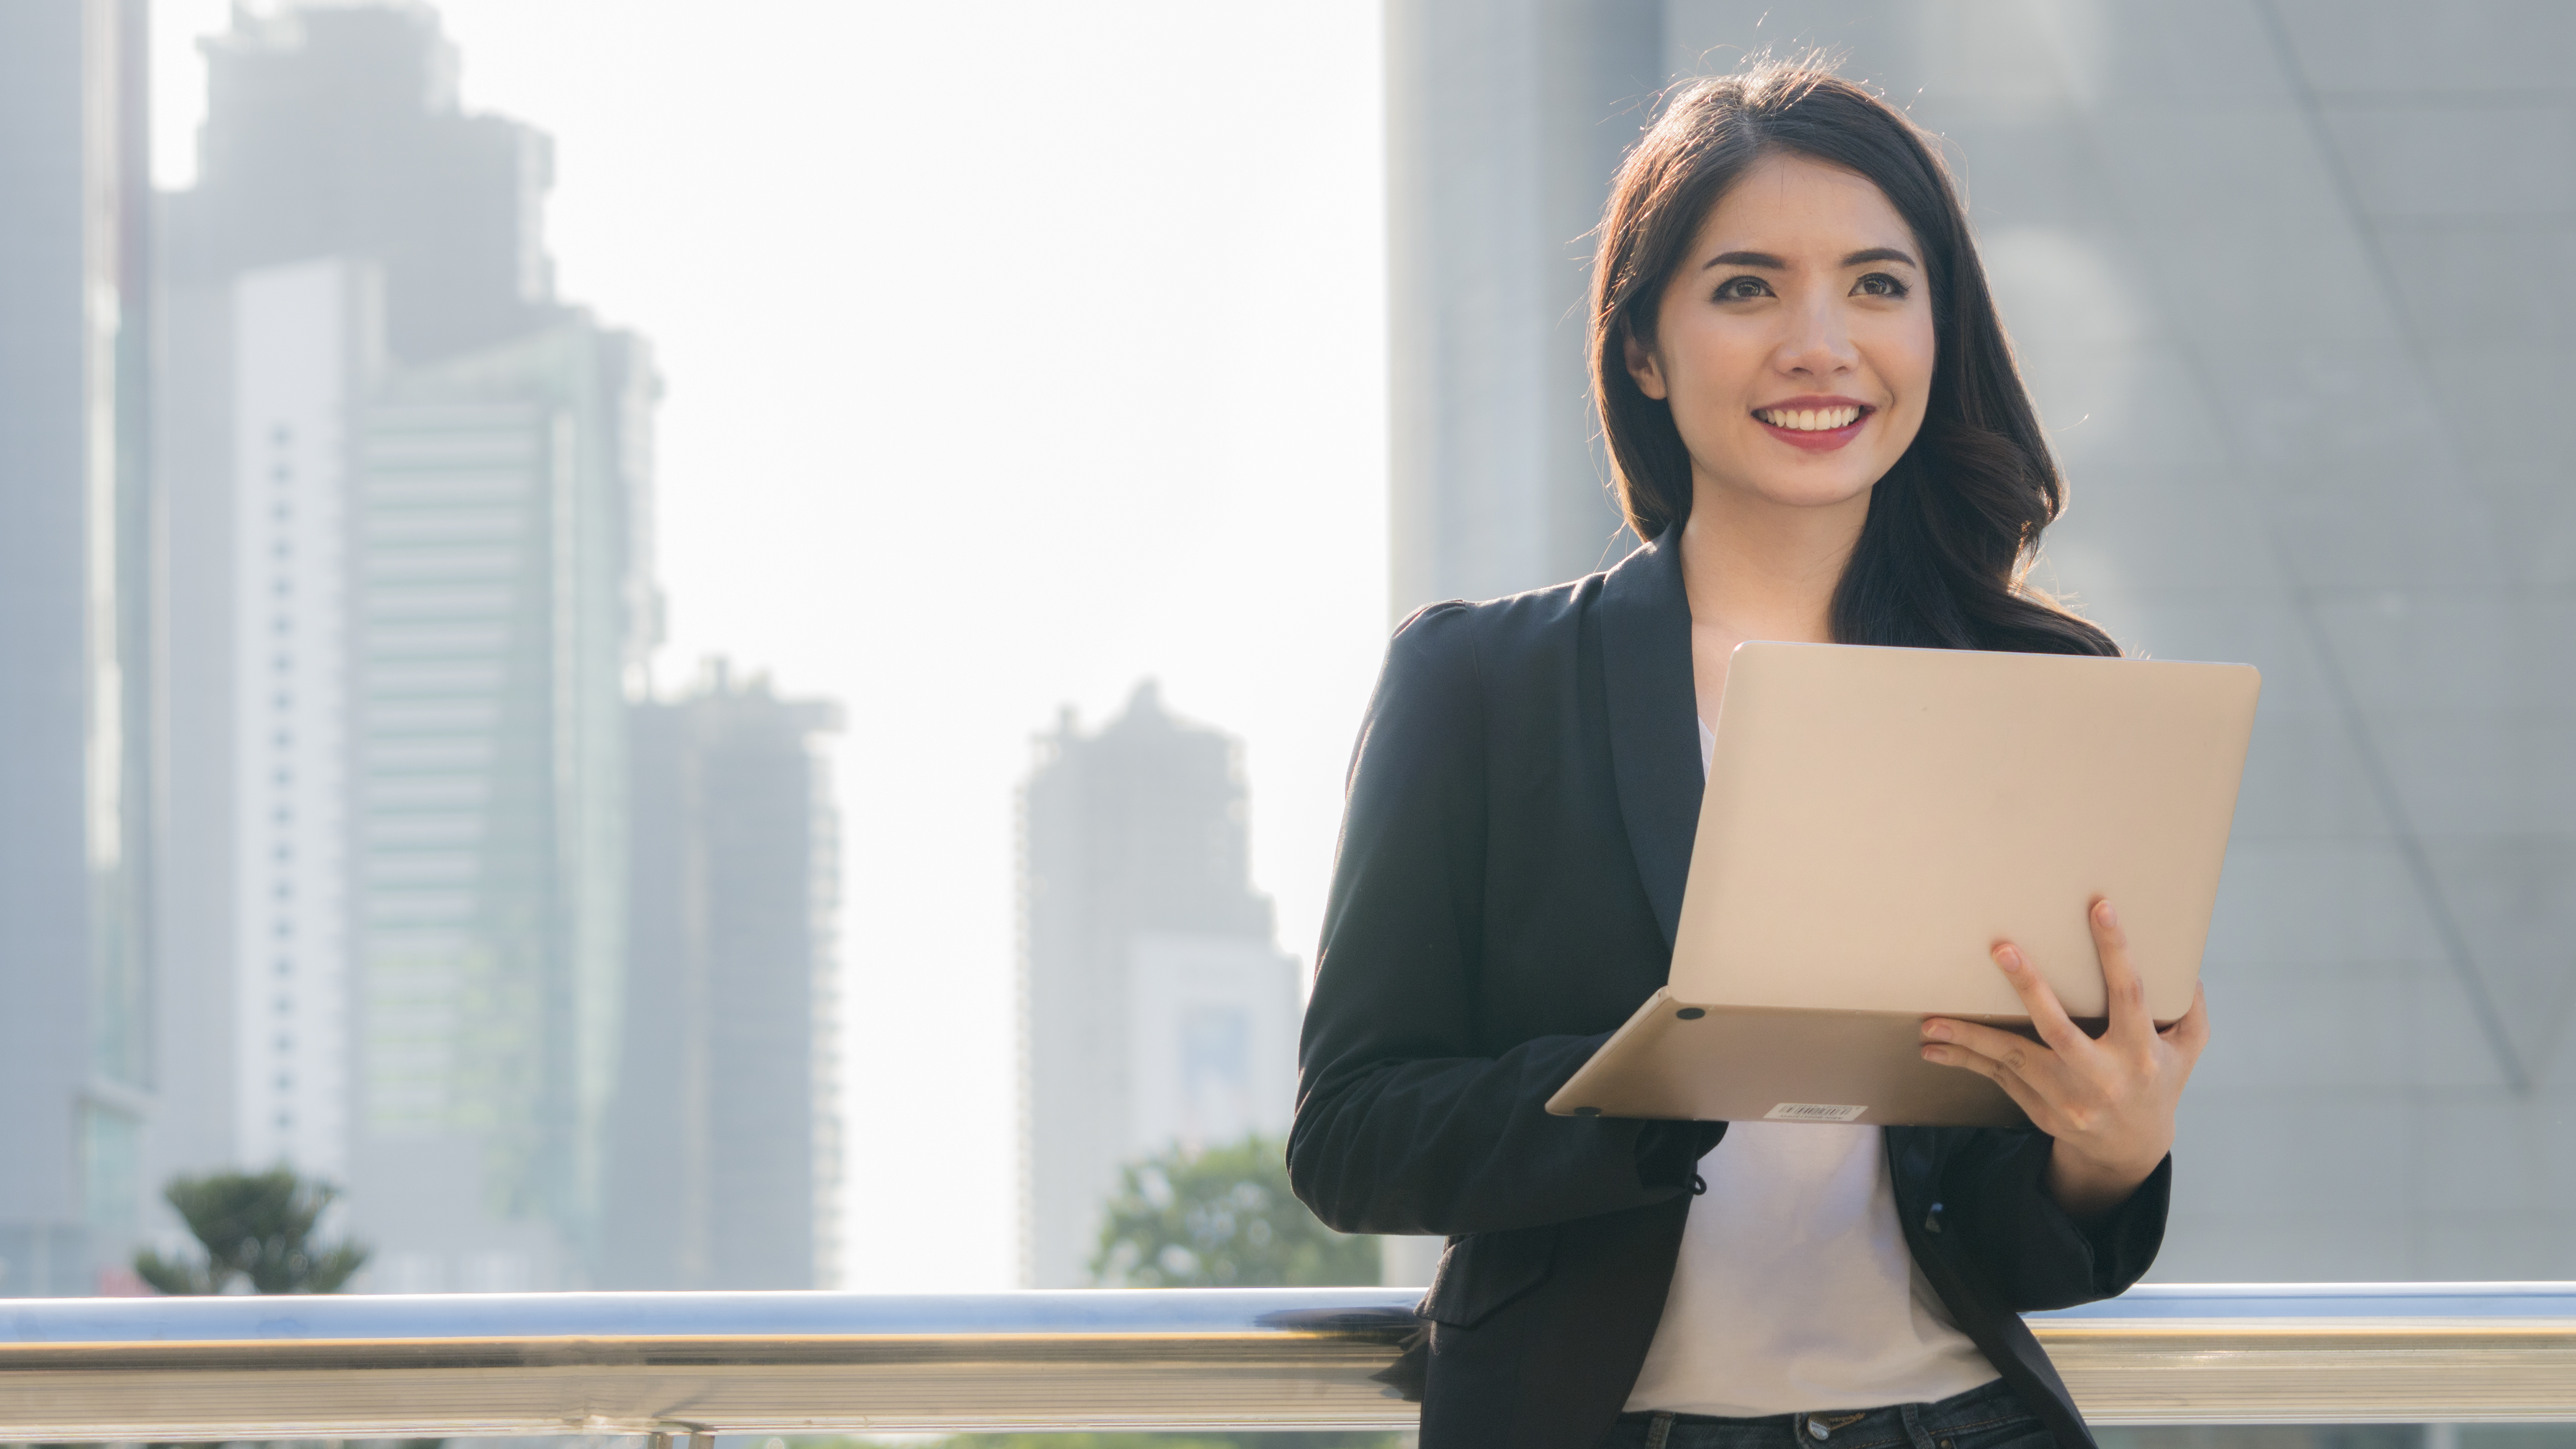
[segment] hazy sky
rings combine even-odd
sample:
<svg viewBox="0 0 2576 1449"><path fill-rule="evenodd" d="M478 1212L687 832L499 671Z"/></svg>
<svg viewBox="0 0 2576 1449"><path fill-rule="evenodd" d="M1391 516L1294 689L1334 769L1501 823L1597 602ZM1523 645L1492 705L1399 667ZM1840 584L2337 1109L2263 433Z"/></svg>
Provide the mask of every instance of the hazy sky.
<svg viewBox="0 0 2576 1449"><path fill-rule="evenodd" d="M1310 963L1339 808L1340 774L1383 644L1386 579L1381 94L1376 0L1271 5L612 0L444 0L468 106L535 123L557 142L550 230L562 294L652 338L669 388L661 419L659 575L673 606L661 677L675 683L713 652L845 705L850 727L834 749L844 819L849 1288L888 1290L1005 1288L1015 1277L1013 794L1037 734L1069 703L1095 725L1152 675L1174 709L1246 740L1256 883L1278 899L1282 944ZM185 185L204 93L193 37L225 24L228 0L156 0L156 171Z"/></svg>

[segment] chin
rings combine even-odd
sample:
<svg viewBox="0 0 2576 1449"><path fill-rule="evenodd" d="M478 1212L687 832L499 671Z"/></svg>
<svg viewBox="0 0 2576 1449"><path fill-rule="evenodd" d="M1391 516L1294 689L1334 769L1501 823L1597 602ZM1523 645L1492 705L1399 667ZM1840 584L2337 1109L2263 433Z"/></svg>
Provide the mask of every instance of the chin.
<svg viewBox="0 0 2576 1449"><path fill-rule="evenodd" d="M1754 480L1752 491L1766 502L1781 507L1808 508L1830 508L1866 499L1883 470L1843 469L1831 470L1798 470L1785 476L1777 473Z"/></svg>

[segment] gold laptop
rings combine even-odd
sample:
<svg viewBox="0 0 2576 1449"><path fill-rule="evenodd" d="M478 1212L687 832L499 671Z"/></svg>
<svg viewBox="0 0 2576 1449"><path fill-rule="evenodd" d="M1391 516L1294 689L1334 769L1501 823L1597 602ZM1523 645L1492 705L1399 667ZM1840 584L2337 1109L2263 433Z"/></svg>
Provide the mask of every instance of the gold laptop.
<svg viewBox="0 0 2576 1449"><path fill-rule="evenodd" d="M2164 1025L2190 1009L2261 683L2252 666L1982 652L1749 642L1735 650L1709 765L1669 980L1546 1104L1557 1115L1941 1125L2027 1125L2021 1110L1985 1076L1921 1060L1919 1022L1937 1014L2028 1030L2029 1016L1988 953L1995 941L2013 940L2050 983L2069 1014L2098 1032L2107 1001L2086 914L2097 897L2116 904L2155 1020Z"/></svg>

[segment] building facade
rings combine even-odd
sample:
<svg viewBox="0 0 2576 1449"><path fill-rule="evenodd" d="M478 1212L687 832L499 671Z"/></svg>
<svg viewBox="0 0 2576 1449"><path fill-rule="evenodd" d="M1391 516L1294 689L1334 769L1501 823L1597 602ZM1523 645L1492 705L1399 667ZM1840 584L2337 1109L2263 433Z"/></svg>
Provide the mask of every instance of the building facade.
<svg viewBox="0 0 2576 1449"><path fill-rule="evenodd" d="M618 446L659 390L648 353L636 339L570 320L495 348L389 374L365 413L352 544L352 920L357 1138L350 1181L352 1226L381 1246L370 1282L387 1291L548 1289L582 1282L595 1247L607 1115L615 1089L625 941L625 672L640 647L627 611L630 500L649 485L640 459Z"/></svg>
<svg viewBox="0 0 2576 1449"><path fill-rule="evenodd" d="M113 1286L141 1223L143 1138L153 1103L151 893L157 773L154 553L157 526L145 427L153 321L144 73L145 11L139 0L31 0L0 9L0 380L0 852L0 1115L0 1295L86 1294Z"/></svg>
<svg viewBox="0 0 2576 1449"><path fill-rule="evenodd" d="M376 1248L367 1282L382 1289L550 1288L586 1282L597 1254L607 1115L615 1089L625 922L625 703L658 627L648 569L652 415L660 387L645 343L554 302L542 248L543 136L455 109L454 56L425 5L393 3L237 12L230 32L208 43L210 99L198 186L166 199L168 299L161 436L170 518L171 753L163 1063L177 1090L153 1143L148 1175L284 1162L346 1188L346 1228Z"/></svg>
<svg viewBox="0 0 2576 1449"><path fill-rule="evenodd" d="M1246 799L1236 741L1174 719L1151 684L1141 685L1120 717L1086 736L1068 715L1038 746L1038 761L1021 799L1020 980L1022 1279L1030 1287L1087 1286L1105 1204L1117 1191L1119 1165L1162 1150L1224 1144L1254 1132L1283 1137L1293 1103L1299 1001L1295 963L1275 946L1271 902L1249 886Z"/></svg>
<svg viewBox="0 0 2576 1449"><path fill-rule="evenodd" d="M838 819L821 738L841 728L836 704L776 698L763 679L737 683L719 662L682 698L637 702L630 711L628 973L624 988L621 1085L611 1122L599 1286L642 1289L793 1289L834 1287L838 1280L840 1136L838 1102Z"/></svg>
<svg viewBox="0 0 2576 1449"><path fill-rule="evenodd" d="M207 69L207 112L198 137L198 183L166 199L171 275L180 286L221 281L245 269L339 255L366 258L384 274L384 345L391 358L409 363L467 352L523 334L555 311L552 261L546 250L543 205L552 180L552 144L543 132L507 118L465 112L457 99L460 57L425 0L373 0L369 3L236 7L228 31L200 43Z"/></svg>
<svg viewBox="0 0 2576 1449"><path fill-rule="evenodd" d="M1392 607L1397 618L1438 599L1495 597L1598 570L1633 546L1606 491L1607 468L1590 407L1582 275L1608 182L1664 74L1661 0L1389 0L1385 7L1387 80Z"/></svg>
<svg viewBox="0 0 2576 1449"><path fill-rule="evenodd" d="M343 1185L351 1172L351 729L351 529L357 504L355 427L377 374L372 268L335 259L244 272L230 290L232 412L228 549L232 584L217 656L230 661L229 786L232 939L200 945L230 961L230 1156L245 1164L285 1163ZM214 622L190 621L190 643Z"/></svg>
<svg viewBox="0 0 2576 1449"><path fill-rule="evenodd" d="M2576 370L2563 297L2534 283L2533 260L2576 246L2576 12L2538 0L2426 6L2258 0L2060 5L2028 0L1516 0L1391 0L1387 8L1394 270L1395 608L1541 586L1595 568L1604 469L1580 456L1584 230L1595 224L1614 161L1672 80L1821 46L1943 138L2072 498L2040 574L2140 654L2255 662L2267 685L2204 969L2217 1034L2185 1101L2172 1227L2156 1275L2169 1280L2550 1279L2576 1274L2575 981L2563 947L2576 913L2576 671L2576 495L2547 430L2497 426L2498 417L2544 416Z"/></svg>

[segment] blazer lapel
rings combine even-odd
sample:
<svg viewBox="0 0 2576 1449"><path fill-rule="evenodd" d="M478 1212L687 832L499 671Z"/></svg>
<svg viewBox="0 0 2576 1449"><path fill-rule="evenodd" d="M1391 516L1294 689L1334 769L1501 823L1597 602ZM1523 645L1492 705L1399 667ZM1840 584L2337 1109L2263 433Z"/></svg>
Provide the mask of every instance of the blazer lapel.
<svg viewBox="0 0 2576 1449"><path fill-rule="evenodd" d="M1600 609L1602 654L1613 769L1626 832L1652 908L1669 946L1675 937L1703 792L1688 604L1680 564L1680 525L1676 525L1614 567L1603 581Z"/></svg>

